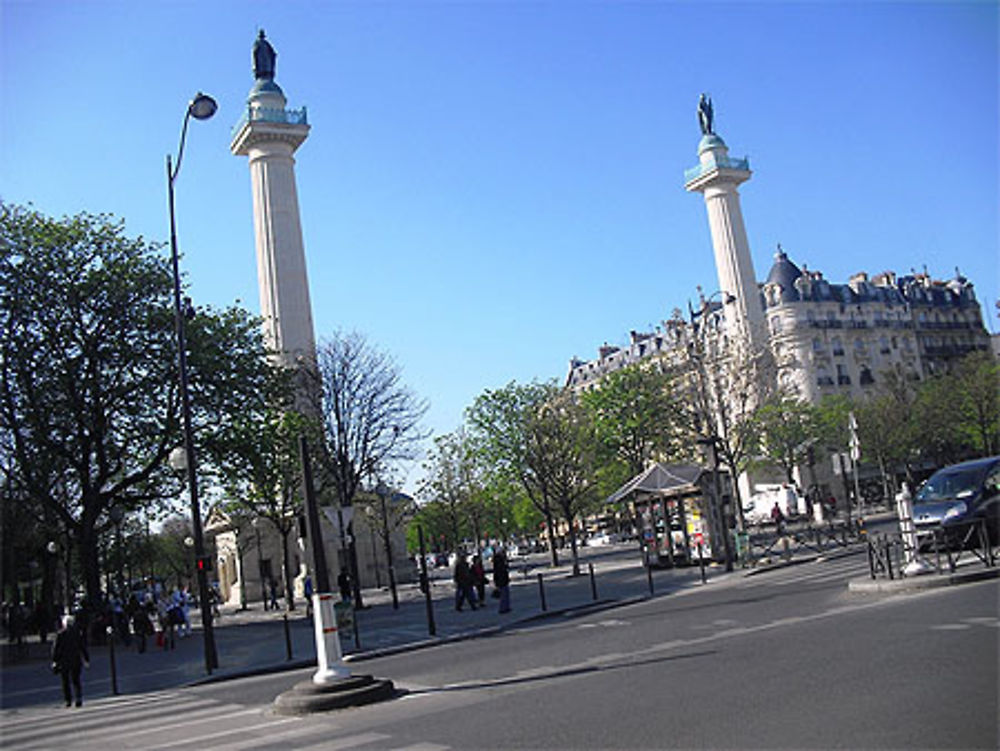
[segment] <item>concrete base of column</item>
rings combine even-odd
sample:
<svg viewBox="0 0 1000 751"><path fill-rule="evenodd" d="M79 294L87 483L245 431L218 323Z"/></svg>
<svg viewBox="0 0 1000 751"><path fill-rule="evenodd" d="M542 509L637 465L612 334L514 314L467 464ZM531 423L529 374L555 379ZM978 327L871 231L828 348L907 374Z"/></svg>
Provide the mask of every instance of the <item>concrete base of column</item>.
<svg viewBox="0 0 1000 751"><path fill-rule="evenodd" d="M317 593L313 595L314 613L314 624L318 663L318 668L311 680L298 683L291 689L279 695L274 702L275 712L286 715L301 715L363 705L392 698L395 694L394 684L390 680L376 679L369 675L353 675L342 659L333 595L329 593Z"/></svg>
<svg viewBox="0 0 1000 751"><path fill-rule="evenodd" d="M393 698L396 692L392 680L376 679L369 675L357 675L321 685L308 681L299 682L290 690L279 695L274 702L275 713L285 715L302 715L364 705Z"/></svg>

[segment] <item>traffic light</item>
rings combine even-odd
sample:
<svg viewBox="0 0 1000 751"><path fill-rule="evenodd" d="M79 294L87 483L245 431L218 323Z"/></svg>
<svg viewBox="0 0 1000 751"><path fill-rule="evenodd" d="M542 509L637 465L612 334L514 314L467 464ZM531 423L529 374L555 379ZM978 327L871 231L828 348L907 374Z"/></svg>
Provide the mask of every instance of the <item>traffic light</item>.
<svg viewBox="0 0 1000 751"><path fill-rule="evenodd" d="M201 556L196 559L196 564L198 572L204 572L209 573L212 569L212 556Z"/></svg>

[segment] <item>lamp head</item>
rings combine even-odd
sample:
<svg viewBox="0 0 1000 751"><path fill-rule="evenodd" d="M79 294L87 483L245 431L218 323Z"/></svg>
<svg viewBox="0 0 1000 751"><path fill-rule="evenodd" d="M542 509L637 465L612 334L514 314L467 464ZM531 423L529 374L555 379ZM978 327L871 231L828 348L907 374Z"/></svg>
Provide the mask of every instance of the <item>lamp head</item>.
<svg viewBox="0 0 1000 751"><path fill-rule="evenodd" d="M185 447L180 446L175 448L169 453L168 462L172 469L177 472L184 472L187 468L187 453Z"/></svg>
<svg viewBox="0 0 1000 751"><path fill-rule="evenodd" d="M190 115L196 119L203 120L211 118L216 112L218 107L216 102L211 96L198 92L194 98L189 102L188 111Z"/></svg>

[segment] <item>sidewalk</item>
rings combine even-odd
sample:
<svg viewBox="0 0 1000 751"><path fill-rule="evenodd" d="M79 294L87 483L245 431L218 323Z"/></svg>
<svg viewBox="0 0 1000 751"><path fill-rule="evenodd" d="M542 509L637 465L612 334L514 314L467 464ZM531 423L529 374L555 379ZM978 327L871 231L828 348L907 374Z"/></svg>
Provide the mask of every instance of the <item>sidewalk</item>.
<svg viewBox="0 0 1000 751"><path fill-rule="evenodd" d="M581 575L573 577L567 556L561 556L561 565L553 569L536 558L527 573L520 565L512 570L511 601L513 612L502 615L497 612L497 601L487 596L486 607L458 612L454 609L454 588L448 571L438 570L432 584L435 635L429 633L425 598L414 583L398 587L399 609L393 610L388 588L364 590L365 608L356 612L358 641L347 628L340 634L346 663L483 636L552 619L560 619L702 587L699 567L645 570L635 546L616 546L581 550ZM138 693L307 667L317 664L312 620L305 617L304 600L297 600L295 611L264 611L259 601L251 602L247 611L230 605L213 624L220 667L207 676L199 611L192 611L193 636L178 641L176 649L167 651L151 646L144 655L119 643L114 651L119 693ZM0 673L4 692L20 693L20 697L4 698L4 707L36 701L24 694L56 689L46 665L51 645L37 643L37 637L27 648L37 659L5 665ZM850 592L892 592L962 583L1000 574L998 569L970 569L964 565L955 575L929 575L902 580L873 582L867 576L867 564L858 557L858 576L849 583ZM864 544L819 553L799 548L790 560L779 560L765 567L727 572L719 565L706 566L707 586L821 559L860 555ZM92 665L87 677L90 695L111 694L111 661L107 646L91 649ZM537 578L542 574L545 608ZM595 598L588 566L593 565Z"/></svg>

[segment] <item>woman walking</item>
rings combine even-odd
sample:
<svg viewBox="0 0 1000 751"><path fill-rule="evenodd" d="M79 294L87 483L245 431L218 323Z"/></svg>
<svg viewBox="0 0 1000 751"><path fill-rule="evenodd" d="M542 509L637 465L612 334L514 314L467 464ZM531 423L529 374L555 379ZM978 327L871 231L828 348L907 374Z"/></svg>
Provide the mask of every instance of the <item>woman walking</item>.
<svg viewBox="0 0 1000 751"><path fill-rule="evenodd" d="M89 654L84 640L72 615L65 615L61 621L61 626L54 643L52 654L52 670L61 676L62 688L66 707L70 707L73 702L71 687L75 689L76 707L82 706L81 666L89 666Z"/></svg>

